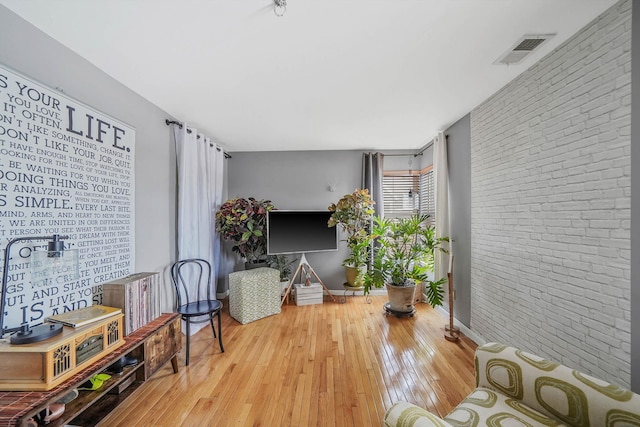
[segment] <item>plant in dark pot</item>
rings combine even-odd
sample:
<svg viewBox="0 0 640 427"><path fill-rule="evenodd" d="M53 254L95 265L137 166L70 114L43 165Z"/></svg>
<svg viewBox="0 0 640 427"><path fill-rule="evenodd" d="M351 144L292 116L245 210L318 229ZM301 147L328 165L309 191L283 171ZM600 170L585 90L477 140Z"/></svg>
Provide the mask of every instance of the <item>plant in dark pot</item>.
<svg viewBox="0 0 640 427"><path fill-rule="evenodd" d="M344 260L342 265L346 267L347 285L355 287L362 287L364 276L370 256L371 246L370 248L371 238L370 229L373 218L374 211L373 207L374 203L367 189L357 189L352 193L344 195L336 204L331 204L328 208L332 213L328 223L329 227L339 226L346 235L346 240L350 253Z"/></svg>
<svg viewBox="0 0 640 427"><path fill-rule="evenodd" d="M279 254L281 255L268 255L268 263L270 268L277 269L280 273L280 278L281 294L285 291L288 285L292 275L293 271L293 265L297 260L297 258L286 255Z"/></svg>
<svg viewBox="0 0 640 427"><path fill-rule="evenodd" d="M257 200L252 197L247 198L239 198L231 199L224 202L216 214L216 228L223 239L233 242L232 250L245 259L245 265L246 269L266 266L267 259L266 222L267 212L275 208L270 200Z"/></svg>
<svg viewBox="0 0 640 427"><path fill-rule="evenodd" d="M280 281L288 281L291 277L293 270L293 265L297 260L297 258L291 258L287 255L270 255L268 258L268 263L270 268L277 269L280 273Z"/></svg>
<svg viewBox="0 0 640 427"><path fill-rule="evenodd" d="M380 288L386 285L389 301L386 306L390 312L398 314L413 313L414 309L414 295L416 284L424 283L428 303L434 307L442 304L444 292L442 286L446 280L444 278L436 281L430 280L429 275L434 269L434 254L435 250L447 251L441 247L442 242L450 241L448 237L436 238L434 227L426 223L429 215L416 215L407 218L395 219L375 217L372 232L372 237L374 241L374 251L371 269L366 273L364 288L365 294L369 293L372 287Z"/></svg>

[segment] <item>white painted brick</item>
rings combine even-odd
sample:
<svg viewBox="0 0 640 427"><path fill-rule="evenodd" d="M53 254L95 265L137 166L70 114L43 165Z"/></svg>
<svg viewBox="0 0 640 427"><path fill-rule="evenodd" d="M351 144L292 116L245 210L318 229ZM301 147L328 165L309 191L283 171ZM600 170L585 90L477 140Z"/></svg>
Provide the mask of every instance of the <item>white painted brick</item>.
<svg viewBox="0 0 640 427"><path fill-rule="evenodd" d="M622 224L622 222L618 220L591 220L590 223L590 227L594 228L613 229L617 229L621 228Z"/></svg>
<svg viewBox="0 0 640 427"><path fill-rule="evenodd" d="M616 335L617 334L623 335L622 336L623 339L628 339L629 335L631 331L631 324L629 321L621 319L616 319L615 327L616 331ZM620 331L621 332L626 332L627 334L620 334Z"/></svg>
<svg viewBox="0 0 640 427"><path fill-rule="evenodd" d="M607 203L602 206L597 202L590 202L590 206L594 204L593 210L582 212L581 217L584 220L597 220L595 219L604 220L608 220L616 218L616 210L598 210L615 203L612 201L607 201ZM593 221L591 221L588 226L590 227L594 227ZM612 209L613 207L609 208Z"/></svg>
<svg viewBox="0 0 640 427"><path fill-rule="evenodd" d="M586 130L593 129L595 133L600 131L600 126L605 125L610 121L610 117L606 115L599 115L601 116L592 117L586 116L584 121Z"/></svg>
<svg viewBox="0 0 640 427"><path fill-rule="evenodd" d="M631 3L627 0L619 3L484 102L471 113L472 294L471 327L486 339L503 341L552 358L606 380L628 387L630 379L630 208Z"/></svg>

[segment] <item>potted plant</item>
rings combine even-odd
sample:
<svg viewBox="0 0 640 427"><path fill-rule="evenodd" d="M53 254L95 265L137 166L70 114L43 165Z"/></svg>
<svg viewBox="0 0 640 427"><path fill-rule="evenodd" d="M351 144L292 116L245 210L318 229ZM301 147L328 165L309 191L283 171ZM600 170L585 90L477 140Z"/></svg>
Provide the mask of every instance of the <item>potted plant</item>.
<svg viewBox="0 0 640 427"><path fill-rule="evenodd" d="M434 271L434 250L447 251L441 247L442 242L450 240L446 237L440 238L435 238L435 227L425 224L429 216L416 214L408 218L394 219L375 217L371 236L374 240L374 250L372 265L365 277L364 291L367 295L372 287L380 288L386 286L389 298L388 307L390 312L405 313L412 313L414 309L413 295L417 283L424 283L428 302L434 307L442 304L444 292L441 285L447 280L443 279L435 281L429 279L429 273Z"/></svg>
<svg viewBox="0 0 640 427"><path fill-rule="evenodd" d="M329 228L339 225L346 235L346 241L351 254L342 262L346 269L347 281L348 286L361 287L365 271L370 257L370 250L371 236L369 231L373 217L374 211L373 207L374 203L367 189L357 189L352 193L344 195L336 204L331 204L328 208L332 213L328 223Z"/></svg>
<svg viewBox="0 0 640 427"><path fill-rule="evenodd" d="M252 197L246 198L234 198L224 202L216 214L216 227L223 239L233 242L232 250L244 258L246 268L253 268L265 265L266 261L266 218L267 212L275 208L270 200L257 200Z"/></svg>
<svg viewBox="0 0 640 427"><path fill-rule="evenodd" d="M288 285L291 278L291 274L293 273L293 265L297 260L297 258L291 258L286 255L273 255L268 257L268 261L269 267L276 269L280 272L281 294L285 290Z"/></svg>

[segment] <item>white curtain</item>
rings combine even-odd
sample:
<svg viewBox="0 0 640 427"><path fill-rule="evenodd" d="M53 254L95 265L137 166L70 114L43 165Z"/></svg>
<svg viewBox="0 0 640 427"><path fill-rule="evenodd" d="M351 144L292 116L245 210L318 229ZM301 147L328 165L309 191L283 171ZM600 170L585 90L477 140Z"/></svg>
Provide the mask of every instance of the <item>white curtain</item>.
<svg viewBox="0 0 640 427"><path fill-rule="evenodd" d="M225 169L225 159L223 149L217 144L211 143L210 157L209 161L210 165L210 170L214 172L212 177L213 181L212 213L217 212L225 199L226 194ZM213 239L212 254L212 265L213 269L214 283L217 283L218 294L224 294L224 280L230 271L225 268L226 258L222 246L222 238L215 230L215 217L213 217L211 226Z"/></svg>
<svg viewBox="0 0 640 427"><path fill-rule="evenodd" d="M435 203L435 231L436 237L446 237L450 236L449 216L449 197L447 147L447 141L444 132L439 132L434 141L433 165L434 173ZM435 280L447 277L449 266L449 255L436 250L435 261ZM451 251L451 245L445 242L442 247Z"/></svg>
<svg viewBox="0 0 640 427"><path fill-rule="evenodd" d="M222 191L224 183L224 152L203 135L199 135L196 129L189 129L186 123L181 127L173 126L175 136L178 174L178 259L201 258L209 261L212 265L212 283L216 284L217 272L220 261L220 242L215 229L215 213L222 202ZM204 323L192 326L191 331L192 335L208 324ZM195 293L195 288L190 291Z"/></svg>

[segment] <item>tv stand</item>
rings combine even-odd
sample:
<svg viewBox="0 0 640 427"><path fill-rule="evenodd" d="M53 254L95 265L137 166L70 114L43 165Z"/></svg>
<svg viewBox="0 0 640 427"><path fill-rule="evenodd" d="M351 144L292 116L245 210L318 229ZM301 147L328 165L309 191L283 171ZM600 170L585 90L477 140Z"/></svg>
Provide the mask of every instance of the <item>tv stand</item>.
<svg viewBox="0 0 640 427"><path fill-rule="evenodd" d="M292 287L295 282L298 275L300 276L300 282L309 285L310 283L310 275L312 274L318 281L330 297L335 303L335 298L316 273L313 269L308 262L304 253L303 253L297 268L292 277L287 287L286 291L281 300L281 304L282 306L286 300L288 302L289 295Z"/></svg>

